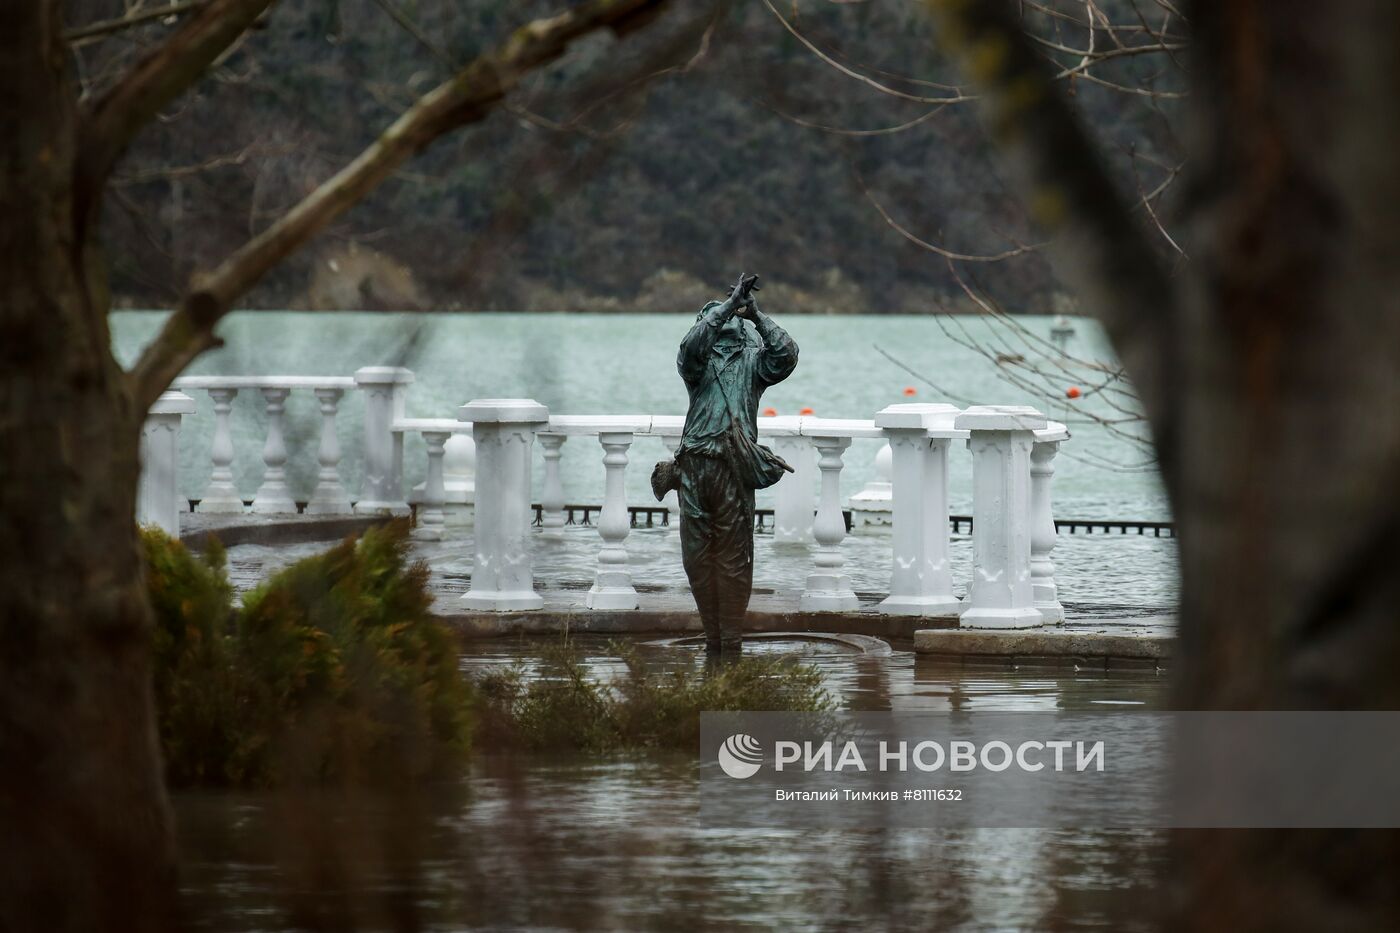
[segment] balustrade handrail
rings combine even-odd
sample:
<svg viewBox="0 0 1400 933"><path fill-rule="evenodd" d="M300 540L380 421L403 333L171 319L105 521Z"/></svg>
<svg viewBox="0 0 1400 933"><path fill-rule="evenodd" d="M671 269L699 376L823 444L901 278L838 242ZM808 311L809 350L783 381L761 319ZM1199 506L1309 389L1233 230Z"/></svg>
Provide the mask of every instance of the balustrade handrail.
<svg viewBox="0 0 1400 933"><path fill-rule="evenodd" d="M329 388L352 389L357 386L353 377L331 376L251 375L232 376L184 376L173 380L173 387L182 390L192 389L249 388Z"/></svg>

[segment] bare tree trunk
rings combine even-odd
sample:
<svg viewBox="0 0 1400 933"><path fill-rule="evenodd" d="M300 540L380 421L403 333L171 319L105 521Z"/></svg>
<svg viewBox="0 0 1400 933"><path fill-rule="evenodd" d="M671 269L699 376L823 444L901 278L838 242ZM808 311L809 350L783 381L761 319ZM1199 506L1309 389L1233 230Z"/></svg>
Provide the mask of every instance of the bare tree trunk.
<svg viewBox="0 0 1400 933"><path fill-rule="evenodd" d="M72 186L77 117L55 3L16 2L0 5L0 230L0 511L4 518L0 557L7 583L0 591L0 820L5 840L0 860L0 930L158 930L171 928L175 888L173 841L153 723L147 633L149 618L133 524L140 418L109 349L105 291L87 234L91 218L76 214Z"/></svg>
<svg viewBox="0 0 1400 933"><path fill-rule="evenodd" d="M1054 204L1039 220L1070 235L1076 249L1064 265L1104 321L1144 398L1181 534L1182 604L1176 681L1178 706L1191 709L1400 709L1400 291L1400 123L1388 114L1400 90L1400 7L1368 0L1196 2L1190 9L1192 80L1183 220L1191 261L1178 279L1166 280L1127 214L1073 114L1023 34L1010 0L928 0L943 15L950 42L988 93L995 141L1012 155L1029 204ZM1400 887L1394 884L1400 833L1348 831L1184 832L1177 834L1177 924L1192 930L1392 929L1400 926Z"/></svg>

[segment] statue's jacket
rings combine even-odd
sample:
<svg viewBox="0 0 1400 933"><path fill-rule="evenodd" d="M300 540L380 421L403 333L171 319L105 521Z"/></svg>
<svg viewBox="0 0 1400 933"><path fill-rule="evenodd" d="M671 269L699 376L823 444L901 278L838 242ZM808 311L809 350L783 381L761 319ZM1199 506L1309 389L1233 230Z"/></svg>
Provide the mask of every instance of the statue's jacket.
<svg viewBox="0 0 1400 933"><path fill-rule="evenodd" d="M720 302L711 302L701 311L696 323L680 344L677 366L689 392L689 407L681 441L676 453L678 463L691 454L726 459L737 476L751 490L771 486L793 469L768 448L757 443L757 413L762 391L790 376L797 364L798 347L789 335L762 312L755 312L752 328L745 326L746 341L726 350L717 344L720 333L734 313Z"/></svg>

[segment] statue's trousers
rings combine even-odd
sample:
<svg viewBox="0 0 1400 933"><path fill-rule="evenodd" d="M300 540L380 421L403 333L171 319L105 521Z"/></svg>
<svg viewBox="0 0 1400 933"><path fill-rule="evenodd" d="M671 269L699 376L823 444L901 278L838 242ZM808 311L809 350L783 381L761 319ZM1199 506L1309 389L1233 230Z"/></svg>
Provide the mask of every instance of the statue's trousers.
<svg viewBox="0 0 1400 933"><path fill-rule="evenodd" d="M699 611L709 648L739 648L752 585L754 492L741 481L727 458L692 452L681 458L680 529L683 564Z"/></svg>

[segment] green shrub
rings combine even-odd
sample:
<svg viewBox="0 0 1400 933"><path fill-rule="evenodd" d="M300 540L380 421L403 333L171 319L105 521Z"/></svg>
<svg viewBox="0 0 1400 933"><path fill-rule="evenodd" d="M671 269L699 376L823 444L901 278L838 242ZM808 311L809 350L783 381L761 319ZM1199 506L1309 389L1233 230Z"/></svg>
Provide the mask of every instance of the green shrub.
<svg viewBox="0 0 1400 933"><path fill-rule="evenodd" d="M285 569L245 596L242 610L233 611L221 547L214 543L201 561L158 531L144 530L149 588L157 619L152 643L160 734L172 783L262 784L334 780L379 781L421 777L444 772L460 761L470 736L471 686L458 672L454 637L431 617L426 565L410 563L406 522L373 529Z"/></svg>
<svg viewBox="0 0 1400 933"><path fill-rule="evenodd" d="M751 656L716 667L656 667L632 647L616 646L612 650L625 664L625 672L613 683L589 675L577 650L567 642L546 652L540 677L527 684L519 667L482 676L477 683L480 705L478 742L484 746L603 752L632 748L694 748L699 741L699 714L703 711L772 710L822 713L836 707L832 696L822 687L820 671L790 658Z"/></svg>

